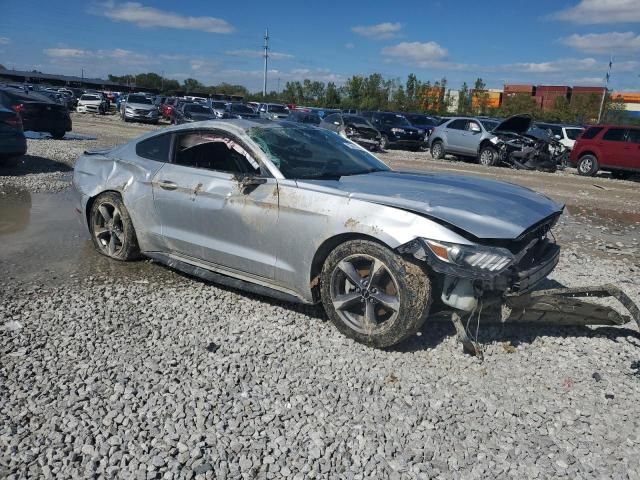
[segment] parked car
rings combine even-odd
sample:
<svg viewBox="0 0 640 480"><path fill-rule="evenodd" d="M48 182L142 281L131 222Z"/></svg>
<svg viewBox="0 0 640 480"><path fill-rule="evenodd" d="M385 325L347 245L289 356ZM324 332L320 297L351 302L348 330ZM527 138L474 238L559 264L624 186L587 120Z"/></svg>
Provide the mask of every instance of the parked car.
<svg viewBox="0 0 640 480"><path fill-rule="evenodd" d="M24 131L47 132L55 139L59 139L63 138L66 132L72 130L72 122L68 111L64 106L53 101L45 96L33 91L28 91L11 88L6 88L0 87L0 104L7 106L15 112L20 114L22 121Z"/></svg>
<svg viewBox="0 0 640 480"><path fill-rule="evenodd" d="M160 116L165 119L169 120L171 118L171 114L174 102L175 102L175 97L168 97L163 101L158 108Z"/></svg>
<svg viewBox="0 0 640 480"><path fill-rule="evenodd" d="M315 112L302 110L291 110L286 120L297 123L304 123L319 126L321 123L321 119Z"/></svg>
<svg viewBox="0 0 640 480"><path fill-rule="evenodd" d="M107 109L106 101L100 95L94 94L88 93L90 94L83 94L78 101L77 112L80 113L88 113L105 114Z"/></svg>
<svg viewBox="0 0 640 480"><path fill-rule="evenodd" d="M361 116L368 120L381 134L381 143L380 148L385 149L393 147L404 148L414 151L418 151L425 138L425 132L411 125L404 115L391 112L362 112Z"/></svg>
<svg viewBox="0 0 640 480"><path fill-rule="evenodd" d="M549 131L552 136L570 150L573 148L576 140L585 130L583 127L572 125L554 124L538 122L534 125L538 128Z"/></svg>
<svg viewBox="0 0 640 480"><path fill-rule="evenodd" d="M194 102L189 102L182 104L182 106L174 111L173 124L180 124L208 120L212 120L217 118L216 114L207 106Z"/></svg>
<svg viewBox="0 0 640 480"><path fill-rule="evenodd" d="M351 140L369 150L374 151L381 149L382 136L379 131L368 121L363 117L350 114L334 113L323 118L320 124L321 127L335 132L342 136Z"/></svg>
<svg viewBox="0 0 640 480"><path fill-rule="evenodd" d="M230 103L226 104L226 113L228 114L228 118L259 118L259 116L253 109L248 106L244 104L235 102Z"/></svg>
<svg viewBox="0 0 640 480"><path fill-rule="evenodd" d="M210 106L211 108L217 116L219 118L229 118L229 116L227 110L227 102L223 101L212 100L211 102L210 100Z"/></svg>
<svg viewBox="0 0 640 480"><path fill-rule="evenodd" d="M431 172L395 172L373 155L336 134L310 125L235 119L164 128L112 149L85 153L76 161L73 178L77 210L98 252L115 260L131 260L142 254L175 269L216 282L289 301L323 305L329 318L341 332L357 341L377 347L393 345L417 332L432 309L449 309L468 313L480 308L481 302L524 294L536 287L557 265L561 249L548 234L562 213L563 206L540 194L521 186L477 177Z"/></svg>
<svg viewBox="0 0 640 480"><path fill-rule="evenodd" d="M405 113L404 115L412 126L422 130L425 132L425 140L429 137L433 130L438 124L438 120L433 117L424 114L414 113Z"/></svg>
<svg viewBox="0 0 640 480"><path fill-rule="evenodd" d="M600 170L610 171L613 177L622 179L627 178L633 174L640 172L640 127L604 125L590 127L577 139L568 161L577 168L579 175L593 176Z"/></svg>
<svg viewBox="0 0 640 480"><path fill-rule="evenodd" d="M146 94L129 94L121 104L121 117L125 122L132 121L146 122L150 123L157 124L159 119L159 113L158 108L154 105L152 100Z"/></svg>
<svg viewBox="0 0 640 480"><path fill-rule="evenodd" d="M432 132L428 140L428 144L433 159L441 159L448 154L477 158L482 165L494 165L496 161L496 152L489 140L494 137L492 130L498 125L497 121L480 119L469 117L454 117L437 126Z"/></svg>
<svg viewBox="0 0 640 480"><path fill-rule="evenodd" d="M0 103L0 167L13 164L15 159L25 154L27 150L27 145L25 136L23 130L22 120L20 114Z"/></svg>
<svg viewBox="0 0 640 480"><path fill-rule="evenodd" d="M285 119L289 115L289 111L287 107L283 105L279 104L271 103L261 103L259 109L259 115L263 118L267 118L272 120L281 119Z"/></svg>

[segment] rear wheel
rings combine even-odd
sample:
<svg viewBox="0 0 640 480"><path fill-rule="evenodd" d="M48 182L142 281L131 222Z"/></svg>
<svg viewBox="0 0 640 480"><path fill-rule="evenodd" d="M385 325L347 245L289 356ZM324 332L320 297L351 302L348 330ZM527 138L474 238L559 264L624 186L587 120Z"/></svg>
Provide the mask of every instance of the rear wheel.
<svg viewBox="0 0 640 480"><path fill-rule="evenodd" d="M386 150L387 149L389 145L389 141L387 136L386 135L382 135L380 143L380 147L382 150Z"/></svg>
<svg viewBox="0 0 640 480"><path fill-rule="evenodd" d="M485 166L494 166L496 162L496 151L493 147L489 146L484 146L480 151L478 159L479 164Z"/></svg>
<svg viewBox="0 0 640 480"><path fill-rule="evenodd" d="M92 241L100 253L114 259L122 261L133 260L139 256L139 249L134 228L127 210L122 200L118 194L112 192L108 192L98 196L93 203L90 212L90 226Z"/></svg>
<svg viewBox="0 0 640 480"><path fill-rule="evenodd" d="M439 141L434 141L431 147L431 154L434 159L439 160L445 157L445 151L442 142L438 140Z"/></svg>
<svg viewBox="0 0 640 480"><path fill-rule="evenodd" d="M592 176L596 174L599 167L598 162L595 156L591 155L583 155L579 160L577 164L577 170L579 175L588 176Z"/></svg>
<svg viewBox="0 0 640 480"><path fill-rule="evenodd" d="M365 240L354 240L343 243L334 249L326 260L321 275L321 291L322 301L328 316L340 332L360 343L380 348L393 345L407 338L418 330L426 319L431 302L431 286L428 276L420 266L400 256L386 247L374 242Z"/></svg>

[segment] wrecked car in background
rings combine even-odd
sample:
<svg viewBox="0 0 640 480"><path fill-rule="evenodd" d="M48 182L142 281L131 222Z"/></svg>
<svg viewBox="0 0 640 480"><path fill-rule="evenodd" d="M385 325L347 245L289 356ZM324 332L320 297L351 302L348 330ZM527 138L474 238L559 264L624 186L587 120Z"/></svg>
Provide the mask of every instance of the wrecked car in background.
<svg viewBox="0 0 640 480"><path fill-rule="evenodd" d="M107 109L106 101L104 100L102 96L95 94L83 94L78 101L77 110L78 113L86 113L105 114Z"/></svg>
<svg viewBox="0 0 640 480"><path fill-rule="evenodd" d="M97 251L115 260L133 260L141 254L183 272L219 283L284 300L312 304L321 302L332 322L342 333L364 344L380 347L396 344L417 331L431 310L452 310L454 323L460 325L459 315L481 309L483 302L521 297L531 291L557 266L560 250L550 233L565 207L532 190L507 183L460 175L395 171L355 143L331 131L299 123L222 119L161 129L117 148L85 153L75 164L73 182L78 210Z"/></svg>
<svg viewBox="0 0 640 480"><path fill-rule="evenodd" d="M334 113L324 117L320 123L320 127L333 131L344 137L349 139L371 151L381 150L382 137L379 131L363 117L351 114Z"/></svg>
<svg viewBox="0 0 640 480"><path fill-rule="evenodd" d="M157 124L159 120L159 110L151 98L144 94L129 94L120 105L121 117L125 122L131 121L146 122L154 124Z"/></svg>

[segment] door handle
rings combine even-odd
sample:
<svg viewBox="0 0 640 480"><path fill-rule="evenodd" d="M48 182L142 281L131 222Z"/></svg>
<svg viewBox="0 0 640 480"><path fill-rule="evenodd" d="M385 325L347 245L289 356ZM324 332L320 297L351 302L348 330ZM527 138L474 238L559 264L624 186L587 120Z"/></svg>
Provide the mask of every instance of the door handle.
<svg viewBox="0 0 640 480"><path fill-rule="evenodd" d="M158 182L159 186L163 189L168 190L173 190L177 189L177 185L175 182L164 180Z"/></svg>

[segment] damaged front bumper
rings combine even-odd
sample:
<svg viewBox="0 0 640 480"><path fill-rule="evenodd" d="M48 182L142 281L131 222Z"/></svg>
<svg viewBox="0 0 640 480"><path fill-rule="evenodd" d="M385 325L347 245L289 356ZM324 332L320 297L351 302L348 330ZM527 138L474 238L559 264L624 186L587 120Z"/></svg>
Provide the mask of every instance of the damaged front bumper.
<svg viewBox="0 0 640 480"><path fill-rule="evenodd" d="M432 271L442 275L443 280L441 300L444 304L456 309L466 311L471 311L475 309L480 298L487 297L501 297L505 295L522 294L529 292L553 271L559 261L561 247L545 238L532 243L529 247L514 256L513 263L505 269L494 271L470 268L443 261L429 247L424 239L417 239L399 248L399 252L403 254L411 254L417 259L426 263Z"/></svg>

